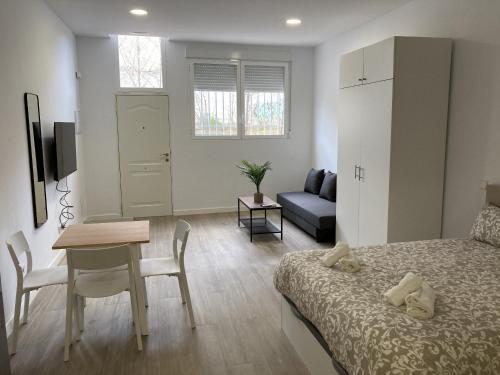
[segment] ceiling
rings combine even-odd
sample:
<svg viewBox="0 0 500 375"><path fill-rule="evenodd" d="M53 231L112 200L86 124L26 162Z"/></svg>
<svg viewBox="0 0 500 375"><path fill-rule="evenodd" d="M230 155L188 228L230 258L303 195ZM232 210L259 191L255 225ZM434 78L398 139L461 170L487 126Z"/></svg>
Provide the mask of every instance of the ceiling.
<svg viewBox="0 0 500 375"><path fill-rule="evenodd" d="M106 36L112 34L125 34L133 32L145 32L175 40L209 41L277 45L315 45L334 35L351 29L409 2L411 0L134 0L45 0L69 27L78 35ZM131 16L128 11L133 8L143 8L148 10L149 14L143 17ZM301 18L302 25L294 27L286 26L285 20L292 17Z"/></svg>

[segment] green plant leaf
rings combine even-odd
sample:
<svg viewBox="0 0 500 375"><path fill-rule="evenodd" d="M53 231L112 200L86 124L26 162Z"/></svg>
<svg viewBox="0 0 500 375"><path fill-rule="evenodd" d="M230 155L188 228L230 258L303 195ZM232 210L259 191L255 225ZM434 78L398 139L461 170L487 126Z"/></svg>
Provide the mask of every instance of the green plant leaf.
<svg viewBox="0 0 500 375"><path fill-rule="evenodd" d="M272 170L270 161L265 162L264 164L260 165L250 162L246 160L242 160L240 165L235 166L240 170L240 173L250 179L250 180L256 187L258 193L260 193L260 186L265 175L267 171Z"/></svg>

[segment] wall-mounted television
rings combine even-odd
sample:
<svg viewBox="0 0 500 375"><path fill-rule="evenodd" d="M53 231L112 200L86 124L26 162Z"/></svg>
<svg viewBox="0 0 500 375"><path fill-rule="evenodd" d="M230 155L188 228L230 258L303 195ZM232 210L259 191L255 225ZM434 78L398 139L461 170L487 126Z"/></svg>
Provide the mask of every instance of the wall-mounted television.
<svg viewBox="0 0 500 375"><path fill-rule="evenodd" d="M71 122L54 122L54 138L56 153L56 165L55 180L59 181L77 170L76 150L75 129L75 123Z"/></svg>

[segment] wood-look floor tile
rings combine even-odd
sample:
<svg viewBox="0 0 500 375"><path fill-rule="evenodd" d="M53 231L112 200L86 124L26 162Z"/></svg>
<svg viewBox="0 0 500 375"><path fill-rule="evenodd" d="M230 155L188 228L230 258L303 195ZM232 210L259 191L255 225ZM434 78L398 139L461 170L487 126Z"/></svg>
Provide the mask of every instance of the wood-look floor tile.
<svg viewBox="0 0 500 375"><path fill-rule="evenodd" d="M40 290L39 296L31 305L29 323L21 327L17 354L11 360L14 375L100 374L105 375L234 375L307 374L306 369L280 329L280 298L273 285L273 270L282 255L288 252L331 246L317 244L313 239L285 220L284 241L273 235L255 236L252 244L246 229L237 227L236 214L213 214L182 217L192 225L186 256L186 266L197 328L191 329L186 307L181 303L177 278L159 277L147 279L149 302L148 314L151 334L143 339L144 352L137 352L128 293L104 299L88 299L85 311L85 330L80 341L71 346L69 363L63 362L66 289L61 285ZM171 256L171 240L177 218L171 217L151 218L151 243L142 247L143 257ZM272 219L279 223L277 215L271 215Z"/></svg>

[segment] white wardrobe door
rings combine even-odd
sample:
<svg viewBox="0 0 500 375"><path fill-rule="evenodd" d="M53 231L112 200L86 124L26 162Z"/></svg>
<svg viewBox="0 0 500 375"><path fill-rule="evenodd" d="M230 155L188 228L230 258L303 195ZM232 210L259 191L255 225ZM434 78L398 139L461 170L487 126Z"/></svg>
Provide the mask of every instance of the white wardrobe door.
<svg viewBox="0 0 500 375"><path fill-rule="evenodd" d="M352 246L356 246L358 241L358 215L359 193L359 185L358 181L355 177L355 166L359 164L360 158L360 111L363 87L357 86L340 90L339 113L338 148L337 173L337 192L336 231L337 235L336 239L344 241Z"/></svg>
<svg viewBox="0 0 500 375"><path fill-rule="evenodd" d="M341 56L340 65L339 82L340 88L350 87L362 84L363 70L363 49L360 49Z"/></svg>
<svg viewBox="0 0 500 375"><path fill-rule="evenodd" d="M390 38L364 48L364 84L367 84L384 80L390 79L394 77L394 58L395 38Z"/></svg>
<svg viewBox="0 0 500 375"><path fill-rule="evenodd" d="M363 102L361 113L361 163L362 168L359 197L359 225L358 246L382 244L387 242L390 159L393 80L389 80L363 86L362 92Z"/></svg>

